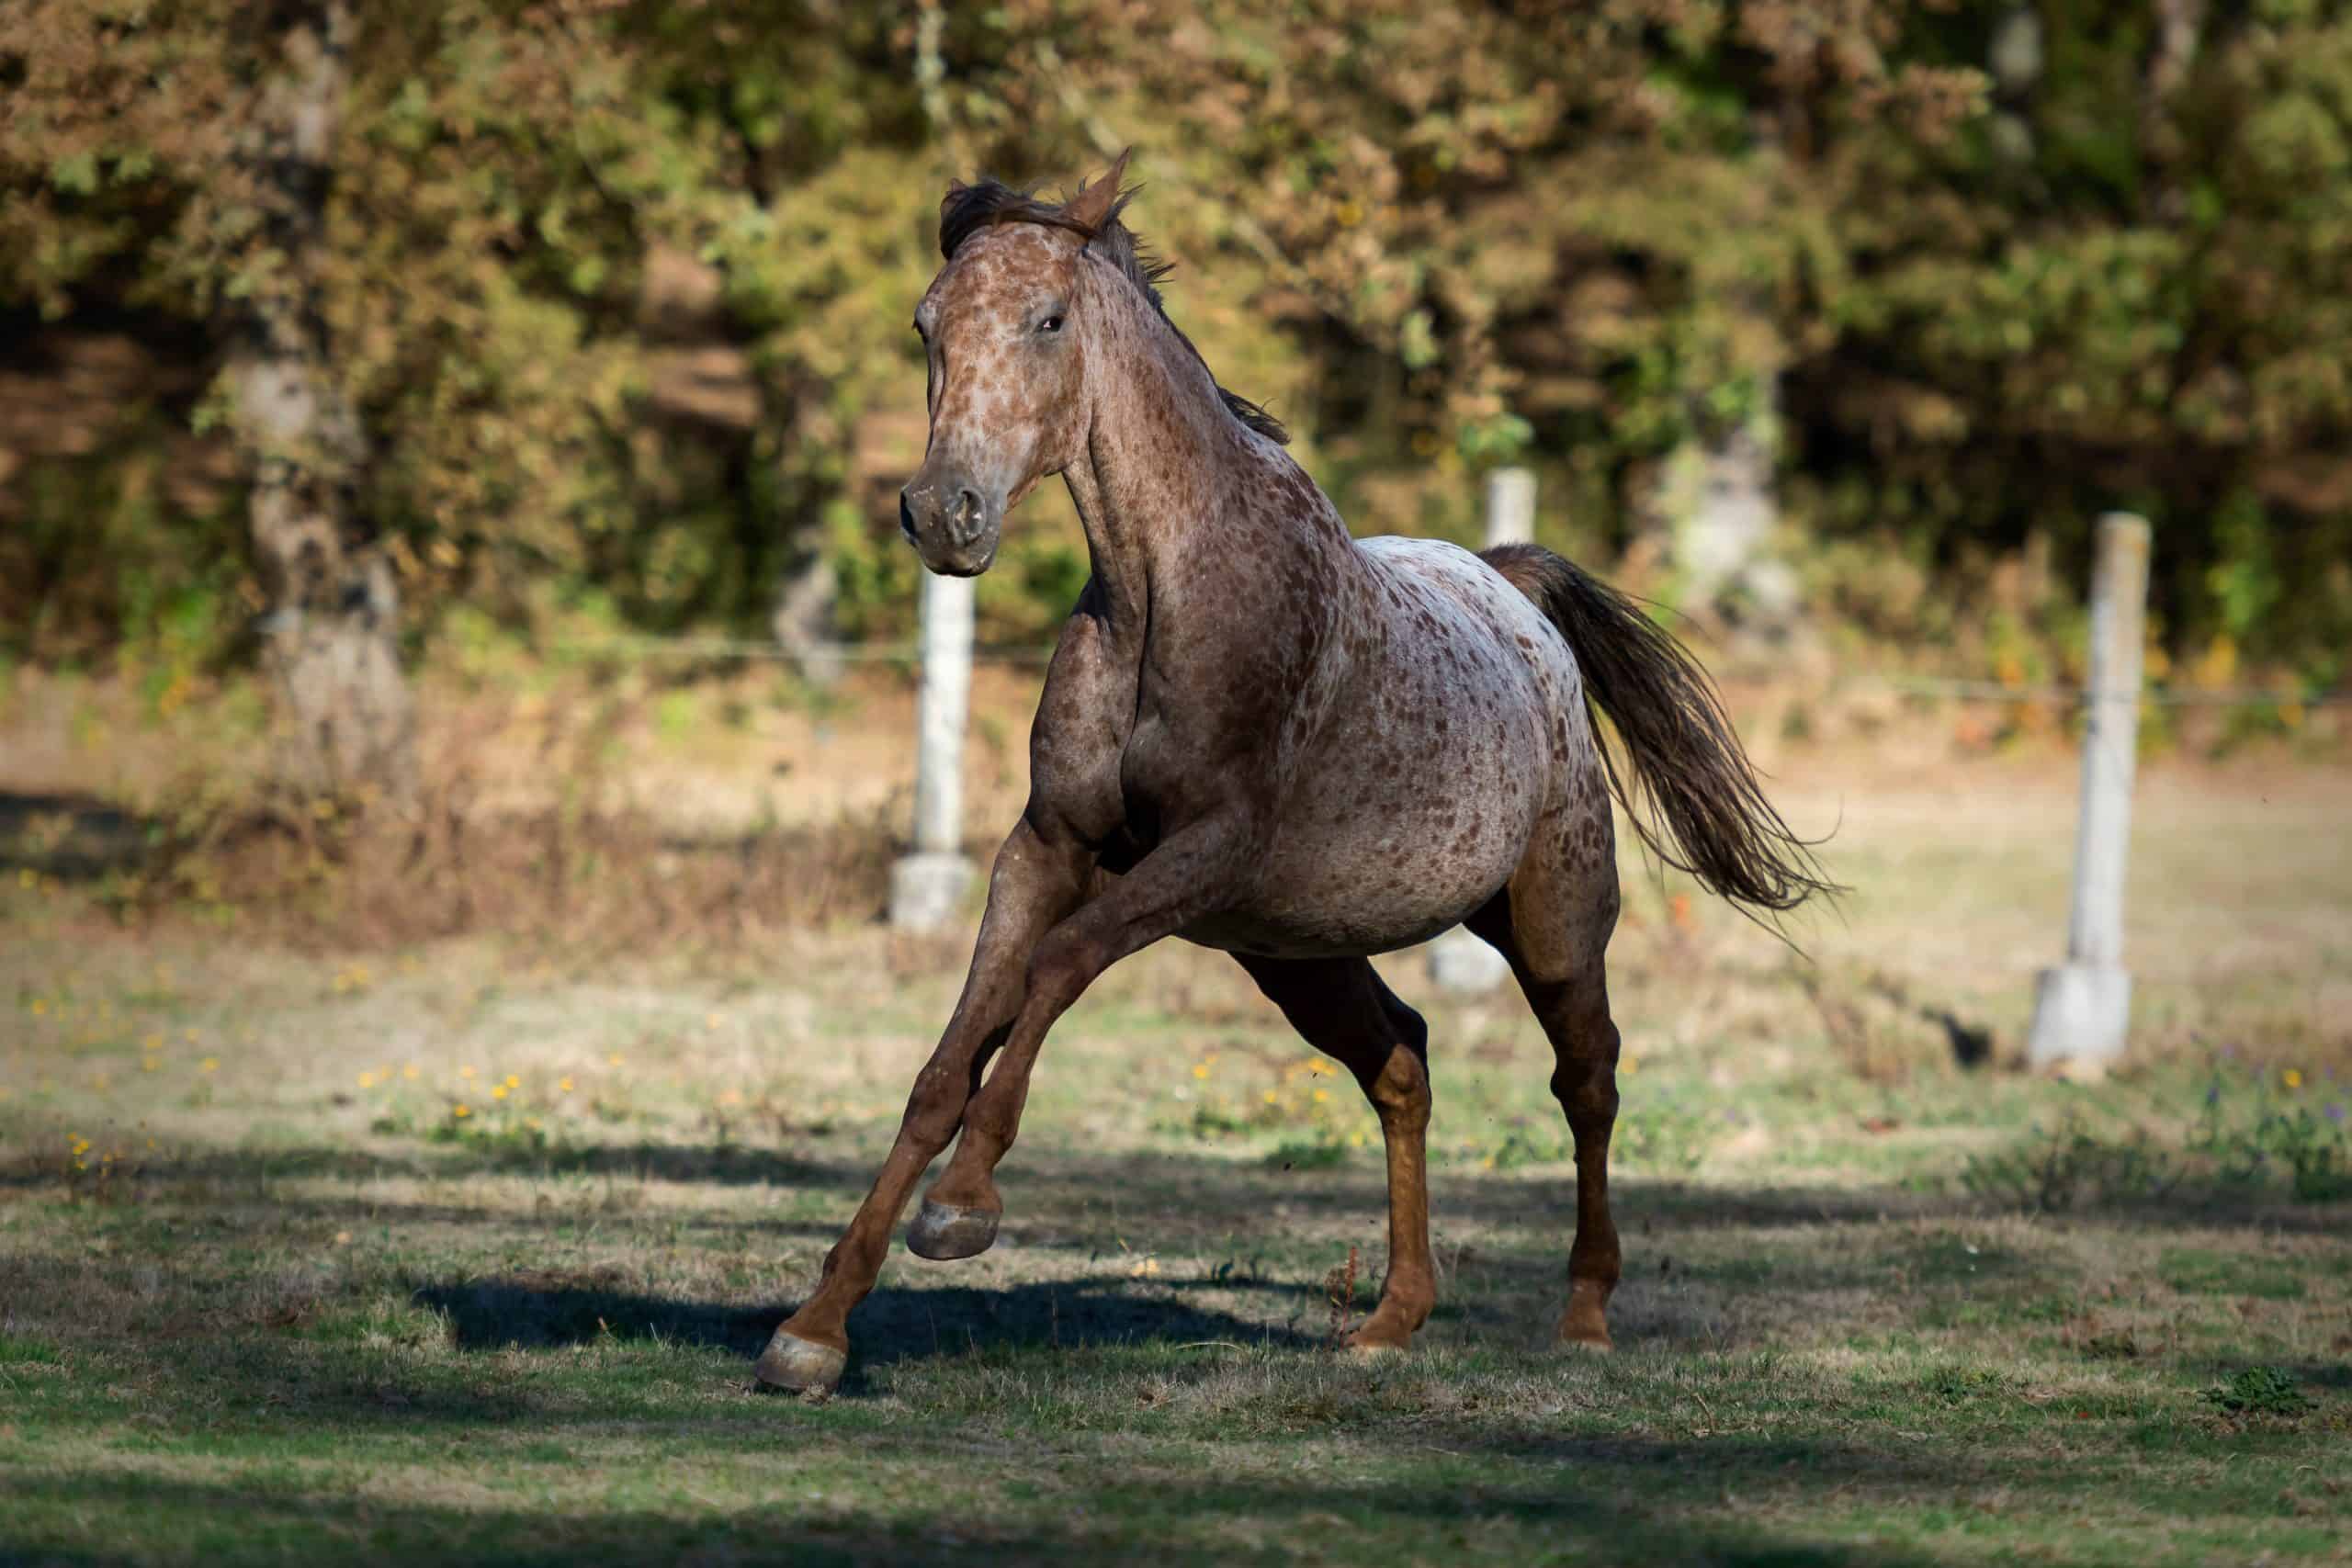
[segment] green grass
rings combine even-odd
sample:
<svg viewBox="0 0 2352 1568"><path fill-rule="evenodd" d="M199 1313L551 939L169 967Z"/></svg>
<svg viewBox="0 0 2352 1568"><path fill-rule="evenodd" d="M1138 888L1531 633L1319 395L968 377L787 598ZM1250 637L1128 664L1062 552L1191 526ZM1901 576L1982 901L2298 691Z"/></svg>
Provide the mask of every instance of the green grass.
<svg viewBox="0 0 2352 1568"><path fill-rule="evenodd" d="M1331 1354L1322 1272L1380 1213L1370 1173L1351 1169L1306 1192L1266 1168L1171 1155L1033 1159L1012 1192L1020 1218L1001 1252L957 1269L895 1258L859 1322L861 1354L843 1395L824 1406L748 1395L748 1359L851 1197L858 1161L678 1163L668 1176L506 1168L472 1152L337 1159L262 1151L162 1161L110 1203L18 1189L6 1212L0 1438L6 1544L24 1555L166 1561L450 1553L518 1561L715 1552L926 1558L979 1543L1015 1555L1370 1560L1950 1561L2041 1552L2075 1562L2177 1561L2337 1550L2351 1479L2339 1292L2325 1305L2267 1290L2280 1269L2340 1269L2341 1227L2247 1233L2220 1215L2030 1223L1928 1205L1893 1215L1850 1195L1627 1183L1622 1203L1634 1244L1613 1359L1533 1349L1557 1292L1556 1184L1462 1174L1442 1193L1445 1306L1415 1356L1367 1364ZM2152 1348L2122 1358L2086 1350L2087 1330L2131 1323ZM2256 1401L2232 1408L2206 1395L2255 1371ZM2226 1261L2258 1288L2225 1295Z"/></svg>
<svg viewBox="0 0 2352 1568"><path fill-rule="evenodd" d="M0 889L0 1562L794 1561L1908 1563L2344 1561L2352 1542L2352 1204L2299 1198L2271 1150L2289 1114L2305 1141L2333 1137L2352 879L2297 881L2341 839L2199 823L2155 792L2143 875L2169 898L2134 944L2143 980L2141 1065L2098 1087L1952 1066L1945 1009L2013 1055L2032 965L1996 957L2024 917L2063 930L2063 886L2032 868L2064 831L2030 820L2030 866L1948 852L1980 829L1859 813L1830 869L1867 889L1845 921L1808 933L1816 976L1717 909L1681 919L1638 876L1612 978L1630 1047L1614 1194L1628 1256L1612 1358L1553 1353L1573 1189L1540 1037L1515 1001L1432 1002L1437 1314L1413 1355L1367 1363L1334 1354L1329 1275L1357 1251L1367 1303L1385 1247L1376 1134L1352 1087L1302 1049L1225 960L1171 948L1117 970L1048 1043L1021 1143L1003 1168L1004 1239L979 1260L933 1266L897 1251L858 1317L850 1376L829 1404L750 1394L750 1358L811 1280L888 1141L906 1086L952 999L961 952L861 931L789 934L772 949L563 967L480 942L410 953L300 955L207 931L114 934L68 886ZM2295 918L2228 906L2250 886ZM1387 965L1419 1004L1419 964Z"/></svg>

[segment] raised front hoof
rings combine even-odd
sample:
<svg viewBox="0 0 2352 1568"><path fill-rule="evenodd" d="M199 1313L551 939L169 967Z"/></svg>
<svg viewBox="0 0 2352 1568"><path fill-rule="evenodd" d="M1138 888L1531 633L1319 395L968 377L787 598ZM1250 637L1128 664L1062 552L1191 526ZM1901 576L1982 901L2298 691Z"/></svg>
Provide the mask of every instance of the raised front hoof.
<svg viewBox="0 0 2352 1568"><path fill-rule="evenodd" d="M807 1340L779 1328L753 1368L761 1392L825 1395L834 1391L846 1366L847 1351Z"/></svg>
<svg viewBox="0 0 2352 1568"><path fill-rule="evenodd" d="M905 1238L909 1250L926 1260L947 1261L969 1258L988 1250L996 1238L1001 1216L996 1212L939 1203L925 1198Z"/></svg>

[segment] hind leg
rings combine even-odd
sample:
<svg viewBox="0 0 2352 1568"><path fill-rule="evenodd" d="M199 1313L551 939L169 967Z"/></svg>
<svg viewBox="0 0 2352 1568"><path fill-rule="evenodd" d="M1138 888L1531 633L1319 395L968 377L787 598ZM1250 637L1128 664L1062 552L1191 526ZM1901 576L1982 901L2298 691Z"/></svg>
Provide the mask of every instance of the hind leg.
<svg viewBox="0 0 2352 1568"><path fill-rule="evenodd" d="M1605 1310L1621 1273L1621 1251L1608 1201L1608 1149L1619 1102L1614 1078L1621 1041L1609 1009L1602 956L1619 908L1616 870L1604 798L1597 831L1589 817L1541 832L1505 890L1469 921L1472 930L1502 951L1554 1048L1555 1064L1550 1085L1572 1132L1577 1177L1577 1220L1569 1259L1569 1295L1555 1333L1559 1342L1605 1349L1611 1345Z"/></svg>
<svg viewBox="0 0 2352 1568"><path fill-rule="evenodd" d="M1420 1016L1393 995L1363 958L1294 961L1236 956L1307 1043L1349 1067L1375 1110L1384 1134L1389 1192L1389 1258L1381 1295L1371 1315L1349 1338L1350 1348L1371 1352L1405 1349L1434 1307L1435 1285L1429 1239L1425 1142L1432 1101L1426 1065L1427 1029Z"/></svg>

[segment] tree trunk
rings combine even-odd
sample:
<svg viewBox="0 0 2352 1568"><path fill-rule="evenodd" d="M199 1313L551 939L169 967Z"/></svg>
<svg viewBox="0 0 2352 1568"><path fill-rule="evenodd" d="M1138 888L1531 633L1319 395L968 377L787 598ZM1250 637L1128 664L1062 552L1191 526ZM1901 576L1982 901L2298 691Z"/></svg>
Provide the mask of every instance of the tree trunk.
<svg viewBox="0 0 2352 1568"><path fill-rule="evenodd" d="M2143 196L2150 215L2158 222L2179 222L2187 217L2187 196L2182 185L2180 164L2186 149L2180 129L2172 119L2172 100L2187 83L2201 44L2207 13L2207 0L2157 0L2154 46L2146 64L2141 105L2140 146L2148 169Z"/></svg>
<svg viewBox="0 0 2352 1568"><path fill-rule="evenodd" d="M820 689L833 685L842 677L843 662L834 637L832 616L838 585L821 525L806 526L795 545L793 564L785 574L771 624L773 633L784 652L795 661L803 679Z"/></svg>
<svg viewBox="0 0 2352 1568"><path fill-rule="evenodd" d="M281 0L254 7L276 57L263 77L257 112L241 142L238 158L264 221L244 298L232 303L229 382L252 480L250 513L254 549L267 581L273 606L262 623L289 735L285 771L300 787L399 803L413 795L416 782L413 708L398 657L399 594L390 562L357 513L355 481L364 446L332 367L318 292L324 220L352 29L349 0Z"/></svg>
<svg viewBox="0 0 2352 1568"><path fill-rule="evenodd" d="M1775 487L1780 434L1778 371L1759 372L1758 402L1736 425L1690 435L1662 460L1647 497L1645 524L1671 563L1679 606L1747 637L1783 643L1803 632L1804 608L1801 583L1785 556Z"/></svg>

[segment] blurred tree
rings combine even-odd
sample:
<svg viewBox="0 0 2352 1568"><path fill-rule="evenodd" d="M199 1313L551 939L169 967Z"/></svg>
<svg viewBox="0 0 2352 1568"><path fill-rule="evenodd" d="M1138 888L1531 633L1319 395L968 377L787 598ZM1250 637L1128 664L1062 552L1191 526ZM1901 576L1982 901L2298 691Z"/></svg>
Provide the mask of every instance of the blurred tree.
<svg viewBox="0 0 2352 1568"><path fill-rule="evenodd" d="M233 134L233 173L223 177L235 255L220 298L234 427L252 475L249 497L254 548L269 590L266 648L290 723L295 775L312 787L406 798L416 785L413 716L397 649L400 598L390 563L361 511L356 479L367 445L343 393L319 299L326 207L334 181L354 27L347 0L265 0L239 17L259 48L254 104Z"/></svg>
<svg viewBox="0 0 2352 1568"><path fill-rule="evenodd" d="M1209 1L1175 15L1125 1L429 0L365 9L310 274L332 389L367 439L348 495L418 625L458 600L526 626L583 610L652 628L830 625L850 637L905 631L915 569L893 534L889 498L922 446L922 371L907 312L936 264L932 217L948 172L1067 182L1136 142L1139 226L1182 265L1170 304L1226 380L1290 419L1305 458L1363 529L1474 533L1477 468L1506 457L1544 467L1547 538L1588 550L1635 545L1680 454L1776 507L1814 596L1872 636L1963 650L1980 644L1996 561L2030 552L2052 581L2079 581L2096 513L2127 504L2156 520L2161 626L2183 652L2217 637L2324 679L2352 623L2352 17L2340 0L1638 0L1405 7L1387 0ZM217 374L275 251L229 130L254 90L254 33L230 0L14 0L0 19L0 403L88 411L0 426L0 619L18 647L88 648L140 625L159 581L232 591L194 426L234 403ZM980 592L988 637L1042 636L1085 569L1073 522L1043 495ZM2035 634L2069 636L2064 605Z"/></svg>

